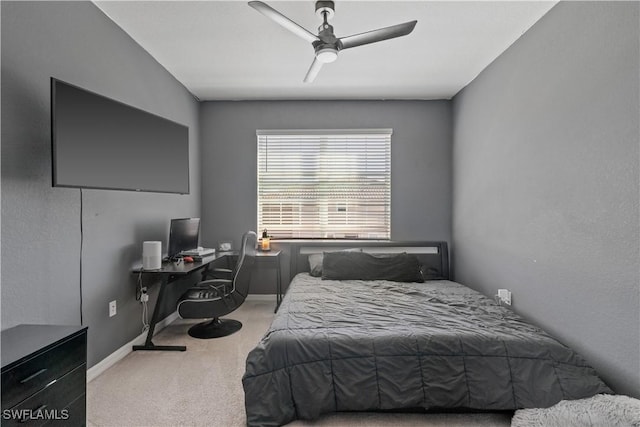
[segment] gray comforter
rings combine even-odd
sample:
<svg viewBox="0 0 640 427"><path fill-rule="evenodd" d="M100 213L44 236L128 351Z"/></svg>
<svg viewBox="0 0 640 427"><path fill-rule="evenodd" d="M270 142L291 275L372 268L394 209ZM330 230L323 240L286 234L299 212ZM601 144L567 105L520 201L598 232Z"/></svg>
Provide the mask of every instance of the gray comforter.
<svg viewBox="0 0 640 427"><path fill-rule="evenodd" d="M371 411L404 408L460 408L484 410L511 410L521 408L548 407L564 399L579 399L611 391L579 355L508 309L497 305L494 301L466 287L451 281L432 281L424 283L402 283L383 281L337 281L323 280L301 273L295 277L269 330L255 349L248 355L243 383L248 426L283 425L295 419L313 419L324 413L340 411Z"/></svg>

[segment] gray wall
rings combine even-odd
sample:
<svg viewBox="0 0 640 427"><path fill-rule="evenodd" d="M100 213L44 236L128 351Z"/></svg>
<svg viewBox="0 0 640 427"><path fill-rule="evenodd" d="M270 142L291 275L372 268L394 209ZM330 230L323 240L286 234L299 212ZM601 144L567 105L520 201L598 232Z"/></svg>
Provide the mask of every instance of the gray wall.
<svg viewBox="0 0 640 427"><path fill-rule="evenodd" d="M167 240L169 218L200 215L200 186L198 120L198 104L185 88L118 27L90 2L1 2L2 57L1 85L2 95L2 329L23 323L80 324L82 310L83 323L89 327L89 366L94 364L141 333L141 307L134 299L136 282L129 269L140 259L142 240ZM162 194L57 188L51 187L50 130L50 95L49 80L52 76L190 126L191 194L186 196ZM117 299L118 315L108 318L108 303Z"/></svg>
<svg viewBox="0 0 640 427"><path fill-rule="evenodd" d="M454 163L453 242L457 280L492 296L499 287L513 291L513 308L580 352L616 391L640 397L639 212L639 2L560 2L454 99Z"/></svg>
<svg viewBox="0 0 640 427"><path fill-rule="evenodd" d="M201 104L200 119L202 146L202 207L203 229L202 240L210 246L221 240L234 240L237 248L242 232L257 227L257 152L256 129L389 128L393 128L391 155L391 238L397 240L429 239L451 241L451 101L266 101L240 102L207 102ZM261 283L253 280L251 293L274 293L273 283L268 279ZM283 284L289 283L285 254ZM284 245L275 245L286 250Z"/></svg>

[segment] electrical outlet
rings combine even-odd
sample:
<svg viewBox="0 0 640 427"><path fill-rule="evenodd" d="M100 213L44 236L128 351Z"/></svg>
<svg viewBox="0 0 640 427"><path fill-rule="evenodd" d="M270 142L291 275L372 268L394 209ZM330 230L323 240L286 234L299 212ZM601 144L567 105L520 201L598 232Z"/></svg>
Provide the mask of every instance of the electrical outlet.
<svg viewBox="0 0 640 427"><path fill-rule="evenodd" d="M139 302L144 303L148 302L149 298L149 296L147 292L147 287L141 287L140 290Z"/></svg>
<svg viewBox="0 0 640 427"><path fill-rule="evenodd" d="M116 300L114 300L109 303L109 316L112 317L116 315L117 313L117 305Z"/></svg>
<svg viewBox="0 0 640 427"><path fill-rule="evenodd" d="M511 305L511 293L509 290L505 289L498 289L498 296L501 301L508 305Z"/></svg>

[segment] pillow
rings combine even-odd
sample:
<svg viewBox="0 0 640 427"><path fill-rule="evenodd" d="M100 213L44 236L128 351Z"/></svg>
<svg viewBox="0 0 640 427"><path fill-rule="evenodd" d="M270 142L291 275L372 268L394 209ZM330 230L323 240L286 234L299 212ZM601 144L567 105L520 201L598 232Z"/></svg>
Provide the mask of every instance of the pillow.
<svg viewBox="0 0 640 427"><path fill-rule="evenodd" d="M418 260L414 255L403 253L378 256L363 252L326 252L323 257L322 274L322 279L339 280L385 280L401 282L424 282Z"/></svg>
<svg viewBox="0 0 640 427"><path fill-rule="evenodd" d="M308 260L310 269L309 274L314 277L322 277L323 253L313 254L309 255ZM338 252L360 252L363 250L360 248L351 248L349 249L345 249Z"/></svg>
<svg viewBox="0 0 640 427"><path fill-rule="evenodd" d="M421 274L424 280L424 281L435 280L443 280L444 278L440 272L440 271L435 268L426 266L427 265L421 265L420 268Z"/></svg>
<svg viewBox="0 0 640 427"><path fill-rule="evenodd" d="M310 270L309 269L309 274L314 277L321 277L322 275L323 254L311 254L308 258Z"/></svg>

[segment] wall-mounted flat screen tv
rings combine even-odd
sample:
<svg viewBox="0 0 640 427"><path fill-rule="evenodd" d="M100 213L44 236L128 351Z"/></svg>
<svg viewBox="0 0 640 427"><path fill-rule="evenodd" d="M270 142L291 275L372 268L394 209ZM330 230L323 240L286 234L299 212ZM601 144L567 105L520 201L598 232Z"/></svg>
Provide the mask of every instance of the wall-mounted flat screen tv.
<svg viewBox="0 0 640 427"><path fill-rule="evenodd" d="M52 175L54 187L68 187L189 194L189 130L186 126L53 78L51 78Z"/></svg>

